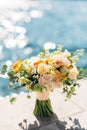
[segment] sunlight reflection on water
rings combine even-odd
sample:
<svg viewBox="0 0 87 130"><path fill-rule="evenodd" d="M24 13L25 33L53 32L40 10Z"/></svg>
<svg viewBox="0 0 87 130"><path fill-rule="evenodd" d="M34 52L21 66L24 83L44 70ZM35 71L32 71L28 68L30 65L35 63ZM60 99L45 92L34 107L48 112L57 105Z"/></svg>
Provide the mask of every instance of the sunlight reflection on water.
<svg viewBox="0 0 87 130"><path fill-rule="evenodd" d="M10 0L6 0L8 1L3 0L3 2L0 0L0 8L1 6L0 15L0 24L1 22L0 31L0 41L1 39L0 46L1 48L5 48L4 49L0 49L0 56L1 64L5 63L7 59L8 60L11 60L12 62L18 58L27 58L26 57L27 54L28 56L31 52L33 56L33 52L34 54L33 49L31 44L29 47L29 35L27 38L26 33L27 33L26 31L27 27L30 28L28 24L25 28L25 24L28 23L32 22L31 19L35 19L40 18L43 16L43 10L50 8L50 3L47 2L46 6L43 6L45 5L41 3L43 2L37 1L21 0L17 1L17 0L14 1ZM22 54L25 54L25 56L22 56L18 53L23 52ZM7 53L6 58L4 53ZM17 52L15 55L15 50L17 50ZM10 51L8 54L7 51L9 50ZM13 58L14 57L16 58Z"/></svg>

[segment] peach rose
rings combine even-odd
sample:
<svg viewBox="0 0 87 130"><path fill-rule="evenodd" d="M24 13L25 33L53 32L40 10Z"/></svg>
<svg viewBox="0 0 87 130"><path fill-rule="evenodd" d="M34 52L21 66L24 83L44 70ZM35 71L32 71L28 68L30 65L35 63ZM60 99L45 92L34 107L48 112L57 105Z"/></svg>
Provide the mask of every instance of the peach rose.
<svg viewBox="0 0 87 130"><path fill-rule="evenodd" d="M55 82L56 88L61 88L62 87L62 83L58 80Z"/></svg>
<svg viewBox="0 0 87 130"><path fill-rule="evenodd" d="M65 66L69 66L70 65L70 61L65 57L62 55L54 55L52 58L52 59L54 62L55 64L56 62L56 67Z"/></svg>
<svg viewBox="0 0 87 130"><path fill-rule="evenodd" d="M45 87L48 89L46 90L50 90L49 91L54 89L55 87L56 89L56 85L55 82L49 81L51 82L47 82L45 85Z"/></svg>
<svg viewBox="0 0 87 130"><path fill-rule="evenodd" d="M41 85L45 85L47 82L52 81L52 75L50 74L44 74L40 76L39 81L40 86Z"/></svg>

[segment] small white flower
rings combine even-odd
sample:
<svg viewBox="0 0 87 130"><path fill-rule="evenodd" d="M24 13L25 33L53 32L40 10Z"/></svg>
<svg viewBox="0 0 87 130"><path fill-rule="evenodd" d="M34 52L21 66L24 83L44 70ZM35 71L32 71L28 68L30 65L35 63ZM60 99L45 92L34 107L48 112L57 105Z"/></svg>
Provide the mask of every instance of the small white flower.
<svg viewBox="0 0 87 130"><path fill-rule="evenodd" d="M69 52L66 50L65 50L62 55L67 58L71 56L70 52Z"/></svg>

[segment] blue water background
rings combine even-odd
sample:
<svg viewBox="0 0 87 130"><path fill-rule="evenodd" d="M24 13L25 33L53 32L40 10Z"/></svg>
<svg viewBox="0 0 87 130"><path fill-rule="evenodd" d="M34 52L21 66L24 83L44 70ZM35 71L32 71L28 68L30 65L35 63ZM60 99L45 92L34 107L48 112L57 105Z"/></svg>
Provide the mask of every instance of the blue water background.
<svg viewBox="0 0 87 130"><path fill-rule="evenodd" d="M24 11L28 13L33 10L38 10L42 12L43 16L41 17L31 18L31 20L30 22L22 21L24 20L15 23L15 26L19 26L25 28L26 30L25 34L24 34L27 40L27 44L23 47L20 48L17 46L7 48L5 43L4 42L3 38L0 39L0 44L3 48L2 53L3 57L1 58L0 59L0 64L1 66L8 61L8 60L13 62L18 59L22 59L29 58L38 54L47 42L53 43L57 46L58 44L62 44L64 47L64 49L68 49L70 51L74 51L77 49L85 49L85 53L83 59L82 57L78 63L78 65L79 65L84 68L87 68L87 2L83 1L61 1L53 0L55 1L47 0L49 1L45 1L41 2L40 0L40 5L35 7L35 6ZM8 90L7 86L8 84L8 80L3 78L0 78L0 95L5 96L11 93L13 91ZM14 35L14 40L18 34L19 33L13 33L12 38ZM19 8L20 12L23 12L23 9ZM6 28L2 26L4 25L0 25L1 27L5 29ZM8 33L10 36L12 32ZM55 50L56 48L52 49ZM9 18L8 16L7 20Z"/></svg>

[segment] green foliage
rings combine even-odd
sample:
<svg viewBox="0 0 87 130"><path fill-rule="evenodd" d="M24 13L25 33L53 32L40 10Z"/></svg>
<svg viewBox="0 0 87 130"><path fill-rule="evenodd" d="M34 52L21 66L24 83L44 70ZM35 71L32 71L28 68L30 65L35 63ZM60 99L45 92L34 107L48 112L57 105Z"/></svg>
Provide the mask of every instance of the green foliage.
<svg viewBox="0 0 87 130"><path fill-rule="evenodd" d="M25 86L17 86L12 89L17 90Z"/></svg>
<svg viewBox="0 0 87 130"><path fill-rule="evenodd" d="M8 86L9 89L12 89L13 87L10 83Z"/></svg>
<svg viewBox="0 0 87 130"><path fill-rule="evenodd" d="M9 77L9 81L10 83L14 83L18 81L18 78L15 71L11 70L9 71L7 71L7 73Z"/></svg>
<svg viewBox="0 0 87 130"><path fill-rule="evenodd" d="M79 59L79 57L82 57L84 53L84 49L79 49L81 50L76 50L75 52L71 52L71 56L70 59L72 63L76 63Z"/></svg>
<svg viewBox="0 0 87 130"><path fill-rule="evenodd" d="M87 69L84 69L78 66L77 68L79 72L79 75L78 73L77 79L87 78Z"/></svg>
<svg viewBox="0 0 87 130"><path fill-rule="evenodd" d="M1 74L3 74L4 75L7 71L7 67L8 69L7 65L3 65L2 67Z"/></svg>
<svg viewBox="0 0 87 130"><path fill-rule="evenodd" d="M72 85L73 80L72 82L72 80L68 78L69 79L65 80L64 84L69 86Z"/></svg>
<svg viewBox="0 0 87 130"><path fill-rule="evenodd" d="M10 103L13 104L16 100L16 98L14 97L10 99Z"/></svg>
<svg viewBox="0 0 87 130"><path fill-rule="evenodd" d="M59 71L65 76L68 74L65 68L61 67L60 66Z"/></svg>
<svg viewBox="0 0 87 130"><path fill-rule="evenodd" d="M23 76L27 76L28 72L27 74L26 70L24 70L21 72L20 73L21 78Z"/></svg>
<svg viewBox="0 0 87 130"><path fill-rule="evenodd" d="M41 59L42 58L49 57L49 53L50 55L49 51L44 48L43 48L39 55Z"/></svg>
<svg viewBox="0 0 87 130"><path fill-rule="evenodd" d="M28 79L29 77L29 81L30 79L33 83L33 85L38 83L38 79L39 75L37 74L31 74L33 75L29 75Z"/></svg>
<svg viewBox="0 0 87 130"><path fill-rule="evenodd" d="M39 92L37 91L43 92L45 88L37 83L38 84L33 84L31 88L32 91L36 91Z"/></svg>
<svg viewBox="0 0 87 130"><path fill-rule="evenodd" d="M74 80L68 79L64 82L63 93L67 94L66 95L66 99L65 100L69 99L69 97L70 99L72 95L76 95L75 91L77 86L79 87L79 83L78 83Z"/></svg>
<svg viewBox="0 0 87 130"><path fill-rule="evenodd" d="M32 97L29 95L27 95L27 98L30 99Z"/></svg>

